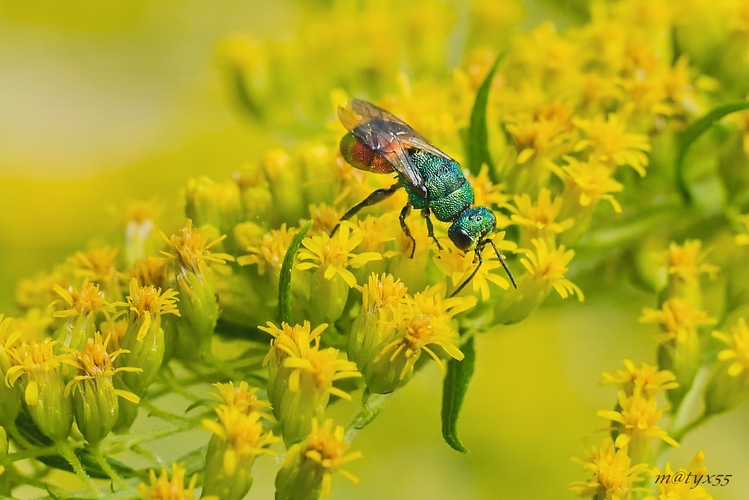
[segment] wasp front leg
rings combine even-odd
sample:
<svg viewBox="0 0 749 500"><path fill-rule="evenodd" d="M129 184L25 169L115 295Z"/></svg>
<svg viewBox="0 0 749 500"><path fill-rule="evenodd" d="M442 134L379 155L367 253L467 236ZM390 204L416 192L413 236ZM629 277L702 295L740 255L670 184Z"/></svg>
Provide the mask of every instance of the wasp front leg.
<svg viewBox="0 0 749 500"><path fill-rule="evenodd" d="M369 206L376 204L386 199L394 194L400 187L400 183L396 183L392 187L379 189L373 192L361 202L350 209L343 215L338 223L331 232L330 237L334 236L338 229L342 221L350 219L362 209Z"/></svg>
<svg viewBox="0 0 749 500"><path fill-rule="evenodd" d="M439 250L442 251L443 249L441 245L437 239L434 233L434 229L432 221L430 216L431 214L430 210L428 206L427 206L422 209L421 213L425 220L428 231L428 236L432 238L435 242Z"/></svg>
<svg viewBox="0 0 749 500"><path fill-rule="evenodd" d="M406 223L406 219L410 213L411 209L411 204L407 204L401 211L399 216L399 220L403 233L411 240L412 244L412 250L409 258L413 258L415 251L416 246L416 242L412 235L409 228Z"/></svg>
<svg viewBox="0 0 749 500"><path fill-rule="evenodd" d="M474 264L478 259L478 264L468 278L455 290L453 292L450 296L451 298L461 292L464 287L474 278L483 263L482 253L485 242L481 242L477 244L474 250L475 254L474 259Z"/></svg>

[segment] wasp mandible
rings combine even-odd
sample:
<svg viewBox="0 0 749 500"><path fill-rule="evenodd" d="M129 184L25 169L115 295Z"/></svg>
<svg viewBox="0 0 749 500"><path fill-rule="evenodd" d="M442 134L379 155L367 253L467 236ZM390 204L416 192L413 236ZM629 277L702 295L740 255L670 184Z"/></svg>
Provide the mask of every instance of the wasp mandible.
<svg viewBox="0 0 749 500"><path fill-rule="evenodd" d="M350 209L342 216L341 221L349 219L362 209L382 201L403 187L408 195L408 202L400 212L399 219L402 231L412 242L411 258L413 257L416 243L405 220L412 208L419 209L426 222L428 233L441 251L441 245L435 236L431 215L443 222L451 222L448 232L449 238L458 249L465 252L473 250L478 264L471 274L451 295L456 295L473 279L483 262L482 253L485 244L491 245L514 287L518 288L513 275L497 246L489 236L496 228L496 218L492 211L485 207L474 207L474 192L456 161L432 145L406 123L385 110L366 101L352 99L344 106L338 108L338 117L349 132L341 139L340 148L343 158L352 166L361 170L379 174L395 173L398 181L390 187L376 190L361 202ZM331 233L336 232L340 222Z"/></svg>

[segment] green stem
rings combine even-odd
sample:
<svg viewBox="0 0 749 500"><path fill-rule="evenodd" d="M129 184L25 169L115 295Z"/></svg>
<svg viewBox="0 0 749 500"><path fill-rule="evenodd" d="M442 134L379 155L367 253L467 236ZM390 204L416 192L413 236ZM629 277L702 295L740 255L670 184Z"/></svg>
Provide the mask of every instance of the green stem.
<svg viewBox="0 0 749 500"><path fill-rule="evenodd" d="M157 440L181 432L197 427L205 418L215 417L215 413L211 410L193 418L184 420L170 427L163 428L135 435L130 434L126 435L109 437L104 443L107 446L102 446L103 453L107 455L113 455L132 448L143 443Z"/></svg>
<svg viewBox="0 0 749 500"><path fill-rule="evenodd" d="M57 448L59 452L69 463L72 467L75 473L80 479L86 488L92 493L99 497L100 495L93 481L86 473L72 446L66 441L61 441L56 443Z"/></svg>
<svg viewBox="0 0 749 500"><path fill-rule="evenodd" d="M20 451L11 453L6 457L5 462L10 463L25 459L48 455L53 455L57 454L58 450L56 446L49 446L47 447L39 447Z"/></svg>
<svg viewBox="0 0 749 500"><path fill-rule="evenodd" d="M20 432L14 422L10 422L5 428L12 438L15 441L25 449L30 450L37 448L34 444L28 441Z"/></svg>
<svg viewBox="0 0 749 500"><path fill-rule="evenodd" d="M164 460L149 450L146 449L139 445L135 445L130 449L135 453L144 457L150 460L155 464L159 466L164 466L165 464Z"/></svg>
<svg viewBox="0 0 749 500"><path fill-rule="evenodd" d="M106 472L109 477L123 489L131 489L131 488L118 473L114 470L101 452L98 445L89 448L89 451L100 466L104 472Z"/></svg>
<svg viewBox="0 0 749 500"><path fill-rule="evenodd" d="M178 381L171 368L167 365L160 370L160 376L169 389L191 401L198 401L201 399L189 392L186 388L189 384L185 384L184 381Z"/></svg>
<svg viewBox="0 0 749 500"><path fill-rule="evenodd" d="M140 406L146 410L150 415L161 419L170 422L178 422L191 421L191 418L185 417L167 412L157 407L152 403L146 399L142 399L140 402Z"/></svg>
<svg viewBox="0 0 749 500"><path fill-rule="evenodd" d="M384 394L370 394L366 391L362 399L362 407L358 413L349 424L345 434L345 442L351 442L359 432L363 428L376 418L378 414L382 411L386 402L394 393Z"/></svg>

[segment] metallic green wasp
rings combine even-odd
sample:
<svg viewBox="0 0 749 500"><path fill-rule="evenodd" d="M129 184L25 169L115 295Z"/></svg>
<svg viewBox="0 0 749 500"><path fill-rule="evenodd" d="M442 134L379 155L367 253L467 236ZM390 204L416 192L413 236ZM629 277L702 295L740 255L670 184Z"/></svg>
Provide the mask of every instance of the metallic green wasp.
<svg viewBox="0 0 749 500"><path fill-rule="evenodd" d="M456 247L465 252L473 250L478 264L472 273L452 294L457 294L473 279L483 262L482 253L485 244L491 244L514 287L517 288L515 280L501 253L489 235L496 230L496 218L492 211L485 207L473 207L474 193L457 162L435 147L403 121L386 111L370 103L353 98L345 107L339 107L338 112L339 119L350 132L341 139L340 148L344 159L355 168L375 173L397 173L397 182L389 188L378 189L345 213L341 220L349 219L363 208L377 203L387 198L403 187L408 195L408 201L401 211L399 218L402 231L413 243L411 258L414 253L416 243L406 223L406 219L412 208L420 209L426 223L429 235L441 250L441 246L435 236L431 215L444 222L451 222L447 235Z"/></svg>

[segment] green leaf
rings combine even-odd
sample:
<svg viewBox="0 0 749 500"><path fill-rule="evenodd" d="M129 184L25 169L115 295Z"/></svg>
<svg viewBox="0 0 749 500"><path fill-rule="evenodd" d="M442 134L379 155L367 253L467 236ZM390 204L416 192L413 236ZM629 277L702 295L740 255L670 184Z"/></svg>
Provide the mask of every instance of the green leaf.
<svg viewBox="0 0 749 500"><path fill-rule="evenodd" d="M280 320L288 324L292 324L293 320L291 306L291 277L293 265L298 251L304 238L312 225L312 221L308 221L294 237L289 248L286 253L280 273L278 299Z"/></svg>
<svg viewBox="0 0 749 500"><path fill-rule="evenodd" d="M686 178L684 162L687 153L694 142L717 122L727 115L742 110L749 109L749 101L740 101L720 106L714 109L688 127L683 134L677 156L676 165L676 179L678 188L685 202L691 204L693 196Z"/></svg>
<svg viewBox="0 0 749 500"><path fill-rule="evenodd" d="M455 450L464 453L468 451L457 435L457 423L468 386L474 372L475 358L474 338L470 337L462 346L461 349L465 356L462 362L451 358L448 364L443 386L442 411L442 434L447 444Z"/></svg>
<svg viewBox="0 0 749 500"><path fill-rule="evenodd" d="M490 168L490 175L493 182L499 182L495 167L490 155L488 145L487 110L489 94L495 74L505 53L499 55L479 88L477 92L471 114L466 141L467 167L473 176L477 176L485 162Z"/></svg>

